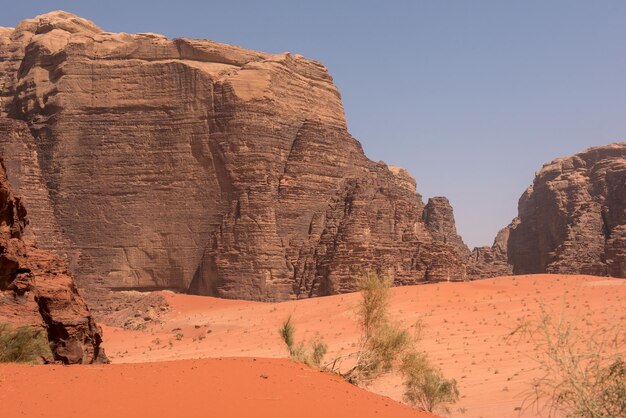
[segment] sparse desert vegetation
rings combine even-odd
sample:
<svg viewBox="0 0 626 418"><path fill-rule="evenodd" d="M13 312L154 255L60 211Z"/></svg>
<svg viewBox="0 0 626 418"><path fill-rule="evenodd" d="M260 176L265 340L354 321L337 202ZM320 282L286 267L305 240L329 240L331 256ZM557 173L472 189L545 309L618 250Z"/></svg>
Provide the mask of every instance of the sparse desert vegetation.
<svg viewBox="0 0 626 418"><path fill-rule="evenodd" d="M307 342L304 341L296 342L295 337L295 325L293 324L291 314L285 321L281 327L279 332L289 352L289 358L295 361L304 363L311 367L320 368L323 359L327 351L327 345L321 340L319 336L316 336L314 340Z"/></svg>
<svg viewBox="0 0 626 418"><path fill-rule="evenodd" d="M510 335L531 340L533 347L534 358L539 374L530 381L526 399L527 407L540 414L581 418L605 418L626 416L626 363L624 359L626 343L626 335L623 324L607 324L590 332L584 330L582 326L585 322L576 318L575 314L563 308L560 313L552 312L542 305L540 318L536 321L530 321L522 324Z"/></svg>
<svg viewBox="0 0 626 418"><path fill-rule="evenodd" d="M359 342L352 345L358 349L345 355L335 358L321 368L326 371L338 373L347 381L357 385L366 386L381 376L395 370L402 375L405 388L403 399L410 405L429 412L438 411L449 412L448 405L455 402L460 398L456 380L444 378L442 371L431 362L426 354L418 349L419 338L423 326L421 322L415 324L416 334L412 335L401 323L390 319L390 302L392 279L388 276L369 271L355 278L360 294L360 298L355 314L360 330ZM320 368L328 347L317 334L313 341L296 343L295 338L295 326L290 315L279 329L279 333L289 352L289 357L313 367ZM340 368L344 360L351 361L354 365L346 371Z"/></svg>
<svg viewBox="0 0 626 418"><path fill-rule="evenodd" d="M626 319L621 300L625 297L626 281L586 276L560 276L538 275L500 278L464 283L443 283L426 286L390 288L388 318L392 323L406 324L413 344L417 334L417 348L428 355L431 363L442 371L444 378L455 378L460 398L450 409L449 416L496 418L535 417L537 412L528 408L527 393L533 379L540 376L532 358L533 342L528 336L507 344L506 337L521 324L540 319L542 304L558 312L566 292L572 312L585 312L577 326L584 332L591 332ZM107 353L115 363L129 363L218 356L286 357L289 353L278 331L290 314L295 328L294 342L305 342L310 354L308 342L320 338L329 348L320 366L332 368L332 361L340 358L342 371L346 372L355 365L355 355L361 344L362 328L358 320L362 297L360 293L269 304L163 293L170 310L157 322L140 331L105 327ZM367 389L407 403L405 380L400 371L401 360L394 369L367 383ZM178 331L186 336L179 342L173 337ZM438 409L437 414L445 415L445 411ZM153 343L159 337L161 345Z"/></svg>
<svg viewBox="0 0 626 418"><path fill-rule="evenodd" d="M528 391L534 379L541 376L532 355L535 345L529 334L508 343L505 338L520 325L539 320L542 314L541 305L557 312L564 304L565 290L571 311L580 313L580 320L575 325L581 333L591 333L610 328L609 324L624 323L626 316L622 301L626 298L626 284L623 280L584 276L562 276L539 275L508 277L464 283L443 283L426 286L390 288L388 318L393 323L407 324L412 341L417 337L419 352L428 353L430 363L441 370L444 377L456 379L459 392L459 400L450 407L449 416L467 418L532 418L538 416L537 411L529 407ZM337 358L343 358L342 370L346 372L355 365L354 353L359 350L362 332L358 319L362 297L360 293L276 303L241 301L159 292L170 307L158 321L152 321L141 329L125 329L120 327L104 326L105 348L114 365L124 371L134 363L154 362L175 367L181 360L208 357L250 357L259 359L265 357L286 357L289 353L278 331L290 314L294 327L294 343L305 342L310 354L310 342L318 337L329 347L321 368ZM367 390L390 397L394 400L408 402L406 379L398 366L402 365L401 360L393 370L367 383ZM262 373L269 376L267 381L273 381L274 375L266 370ZM21 396L9 385L10 396ZM177 332L185 335L180 341L176 339ZM445 416L446 412L439 408L436 413ZM423 379L423 384L433 380Z"/></svg>
<svg viewBox="0 0 626 418"><path fill-rule="evenodd" d="M45 5L7 0L0 18L0 418L222 417L235 418L409 418L438 416L497 418L565 417L626 418L626 142L605 143L626 135L623 107L626 4L527 2L398 2L391 7L381 2L275 2L163 4L106 1L105 9L70 3L96 22L62 10L47 11ZM169 37L145 21L166 21ZM558 306L583 318L553 314ZM228 43L206 39L212 33Z"/></svg>
<svg viewBox="0 0 626 418"><path fill-rule="evenodd" d="M41 363L43 358L50 358L51 352L47 337L44 330L28 326L13 327L8 324L0 324L0 363L6 363L10 362L21 363Z"/></svg>
<svg viewBox="0 0 626 418"><path fill-rule="evenodd" d="M433 366L425 354L412 352L403 357L400 371L402 375L405 389L403 399L408 403L421 409L431 412L441 411L446 413L450 412L449 405L457 402L460 396L456 380L444 378L442 371L438 368Z"/></svg>

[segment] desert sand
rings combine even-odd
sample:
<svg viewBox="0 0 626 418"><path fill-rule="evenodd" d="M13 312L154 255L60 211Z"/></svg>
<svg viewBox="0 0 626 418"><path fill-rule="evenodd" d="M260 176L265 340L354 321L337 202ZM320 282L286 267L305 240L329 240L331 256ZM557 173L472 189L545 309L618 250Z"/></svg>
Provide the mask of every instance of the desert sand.
<svg viewBox="0 0 626 418"><path fill-rule="evenodd" d="M424 325L423 337L420 345L445 372L446 376L458 379L462 399L451 408L452 416L475 417L500 417L535 416L537 411L530 409L521 410L530 379L536 375L531 343L517 340L507 341L507 337L522 320L536 320L541 316L541 305L558 315L563 310L570 319L582 319L583 330L590 332L606 325L624 323L626 316L626 280L602 277L549 275L529 275L508 277L461 283L444 283L422 286L397 287L392 290L392 313L394 318L409 326L421 318ZM171 309L163 318L163 324L148 327L143 331L131 331L108 327L104 329L106 351L114 363L126 363L226 356L231 357L286 357L287 353L276 331L290 313L296 325L296 337L307 339L319 334L329 346L328 359L352 353L358 340L358 329L355 319L355 308L360 296L351 294L270 304L166 293ZM368 389L398 400L403 397L400 377L389 376Z"/></svg>
<svg viewBox="0 0 626 418"><path fill-rule="evenodd" d="M130 404L129 408L153 408L154 416L170 416L178 408L191 416L212 411L212 416L247 416L254 409L254 416L292 416L295 409L299 416L366 416L365 409L373 416L420 416L416 412L386 398L365 392L342 381L338 377L310 370L303 366L279 359L288 355L276 331L289 314L293 316L297 340L319 334L329 346L328 359L353 353L358 339L358 327L355 321L355 307L361 295L349 294L277 303L266 303L219 299L162 292L171 307L158 321L148 321L141 331L104 326L104 346L114 365L57 367L1 366L0 374L14 383L0 396L18 400L15 407L28 407L27 399L39 399L38 405L63 402L68 396L77 400L69 416L81 416L81 408L110 409ZM420 346L445 373L459 382L462 399L451 407L450 415L457 417L537 417L537 412L524 404L529 382L537 373L531 342L524 340L507 341L507 337L521 321L539 319L542 307L557 314L563 310L569 319L580 320L580 331L589 332L614 324L624 323L626 318L626 280L602 277L550 275L528 275L459 283L444 283L393 288L391 302L393 318L409 326L420 320L424 325ZM389 375L368 389L399 401L403 398L400 376ZM143 416L139 409L128 416ZM134 400L116 403L109 399ZM349 367L349 357L342 365ZM89 416L119 416L114 414Z"/></svg>
<svg viewBox="0 0 626 418"><path fill-rule="evenodd" d="M223 358L219 359L185 360L154 363L77 366L34 366L0 365L2 417L108 418L115 417L222 417L227 418L252 417L375 417L426 418L430 416L386 398L365 391L347 383L339 377L321 373L284 359Z"/></svg>

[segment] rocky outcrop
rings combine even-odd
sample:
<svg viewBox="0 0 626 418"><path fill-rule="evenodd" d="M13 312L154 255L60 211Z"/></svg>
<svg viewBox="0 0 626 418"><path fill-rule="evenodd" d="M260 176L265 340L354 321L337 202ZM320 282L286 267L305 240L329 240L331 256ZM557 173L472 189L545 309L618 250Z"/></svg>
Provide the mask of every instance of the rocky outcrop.
<svg viewBox="0 0 626 418"><path fill-rule="evenodd" d="M491 247L486 246L474 248L469 257L469 261L467 267L467 274L469 279L479 279L513 275L513 269L508 260L508 243L511 229L515 227L516 221L499 231Z"/></svg>
<svg viewBox="0 0 626 418"><path fill-rule="evenodd" d="M15 29L0 29L0 151L10 156L8 174L31 211L32 233L41 246L66 255L81 287L102 286L113 289L171 289L224 297L277 300L353 290L351 276L367 268L393 272L401 285L431 280L464 280L466 258L448 219L432 212L428 228L423 219L424 206L407 171L367 160L359 143L348 134L340 96L324 66L294 54L267 54L204 40L170 39L154 34L118 34L105 32L90 22L65 12L54 12L21 22Z"/></svg>
<svg viewBox="0 0 626 418"><path fill-rule="evenodd" d="M429 199L423 213L423 219L426 227L433 237L435 241L452 246L457 254L463 258L467 258L470 254L470 250L463 241L461 237L457 234L453 209L446 197L434 197Z"/></svg>
<svg viewBox="0 0 626 418"><path fill-rule="evenodd" d="M570 157L556 159L538 171L532 185L525 192L519 200L518 217L499 234L492 248L474 249L468 268L470 277L490 275L490 270L506 271L505 260L514 274L552 273L569 274L584 274L620 277L626 277L626 143L615 143L606 146L594 147Z"/></svg>
<svg viewBox="0 0 626 418"><path fill-rule="evenodd" d="M516 274L549 272L548 273L609 275L626 278L624 243L626 227L626 143L616 143L605 146L592 148L570 157L555 160L538 171L532 186L521 196L519 203L518 225L511 229L508 247L508 258Z"/></svg>
<svg viewBox="0 0 626 418"><path fill-rule="evenodd" d="M46 329L55 360L68 364L103 362L107 361L101 346L101 331L94 322L85 303L78 293L73 281L63 261L50 252L40 250L22 241L24 230L27 224L26 212L20 200L13 193L5 174L5 168L0 158L0 323L7 323L17 326L27 325Z"/></svg>

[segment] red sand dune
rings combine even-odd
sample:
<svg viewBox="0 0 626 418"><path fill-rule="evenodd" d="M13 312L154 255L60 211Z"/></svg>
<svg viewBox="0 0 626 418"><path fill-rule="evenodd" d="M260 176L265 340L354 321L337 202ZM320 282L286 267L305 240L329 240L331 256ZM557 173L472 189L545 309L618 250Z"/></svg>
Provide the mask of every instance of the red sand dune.
<svg viewBox="0 0 626 418"><path fill-rule="evenodd" d="M417 413L388 399L364 392L331 376L282 360L251 360L250 357L286 357L287 353L276 331L288 315L293 314L297 339L311 338L318 332L329 345L329 358L354 352L359 333L355 318L355 307L361 295L353 294L278 303L260 303L164 293L172 308L163 318L164 323L152 325L142 332L105 327L104 336L106 352L114 363L146 363L103 366L55 367L0 366L0 400L5 405L29 406L35 400L60 416L196 416L272 416L367 416L353 408L362 407L374 416L398 417ZM446 283L392 289L392 316L408 326L421 318L425 326L421 346L448 376L457 379L462 397L451 409L451 415L457 417L518 417L530 380L536 373L531 343L525 341L507 342L506 337L521 320L538 320L542 305L558 313L563 307L570 318L581 317L580 329L588 333L611 324L624 324L626 319L626 280L586 276L531 275L500 278L462 283ZM402 381L392 374L368 389L398 400L402 398ZM106 415L81 414L81 409L92 403ZM520 416L537 417L536 411L524 410ZM24 416L45 416L30 408ZM209 357L249 357L236 359L213 360ZM231 415L231 410L218 408L236 408L243 415ZM127 415L118 415L115 410L130 408ZM23 403L6 402L9 398Z"/></svg>
<svg viewBox="0 0 626 418"><path fill-rule="evenodd" d="M530 379L536 375L532 346L525 341L506 342L506 337L521 320L539 319L542 303L548 309L559 313L563 307L570 318L581 317L583 331L591 332L606 325L624 323L626 318L626 280L586 276L531 275L508 277L460 283L447 283L395 288L392 292L392 315L409 326L421 317L425 325L421 346L444 371L447 376L458 380L462 399L451 408L452 416L493 418L518 417ZM282 321L291 313L296 326L296 339L310 338L318 332L329 345L329 358L353 352L358 338L358 328L355 322L355 308L360 296L353 294L269 304L165 293L173 309L164 317L165 323L149 328L144 332L105 327L105 348L114 362L139 362L225 356L234 357L286 357L286 352L277 332ZM399 376L390 376L368 389L398 400L402 400L402 385ZM536 417L536 411L528 410L521 416Z"/></svg>
<svg viewBox="0 0 626 418"><path fill-rule="evenodd" d="M393 401L358 388L345 382L339 377L321 373L284 359L242 359L225 358L219 359L185 360L155 363L81 366L40 366L0 365L0 415L4 418L23 417L54 418L168 417L194 418L207 417L241 418L246 417L290 418L295 417L398 417L426 418L430 416Z"/></svg>

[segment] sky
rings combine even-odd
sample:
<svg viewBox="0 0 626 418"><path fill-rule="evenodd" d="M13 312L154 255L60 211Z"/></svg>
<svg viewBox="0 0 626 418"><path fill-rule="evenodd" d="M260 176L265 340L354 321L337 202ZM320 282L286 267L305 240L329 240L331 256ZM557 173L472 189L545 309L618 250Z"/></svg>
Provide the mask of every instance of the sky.
<svg viewBox="0 0 626 418"><path fill-rule="evenodd" d="M518 199L533 180L535 171L554 158L570 155L587 148L626 139L626 1L495 0L331 1L182 1L136 0L30 1L0 0L0 26L15 26L20 20L53 10L65 10L91 20L109 32L155 32L171 37L203 38L273 53L294 52L322 62L329 70L342 95L349 131L361 142L369 159L404 167L417 179L418 191L425 198L446 195L454 207L458 231L469 246L490 245L498 230L506 225L516 216Z"/></svg>

